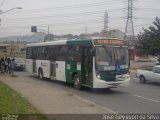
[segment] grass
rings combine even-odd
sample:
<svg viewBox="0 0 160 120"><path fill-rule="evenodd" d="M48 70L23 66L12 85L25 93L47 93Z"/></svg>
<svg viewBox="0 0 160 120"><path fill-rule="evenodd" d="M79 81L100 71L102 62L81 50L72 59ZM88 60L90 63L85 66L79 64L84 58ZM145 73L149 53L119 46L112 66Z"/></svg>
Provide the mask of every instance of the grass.
<svg viewBox="0 0 160 120"><path fill-rule="evenodd" d="M36 120L46 119L37 109L28 102L26 98L15 91L11 89L11 88L4 84L5 83L0 82L0 114L14 114L19 115L19 117L23 119L27 119L31 117L35 119ZM30 115L27 115L28 114Z"/></svg>

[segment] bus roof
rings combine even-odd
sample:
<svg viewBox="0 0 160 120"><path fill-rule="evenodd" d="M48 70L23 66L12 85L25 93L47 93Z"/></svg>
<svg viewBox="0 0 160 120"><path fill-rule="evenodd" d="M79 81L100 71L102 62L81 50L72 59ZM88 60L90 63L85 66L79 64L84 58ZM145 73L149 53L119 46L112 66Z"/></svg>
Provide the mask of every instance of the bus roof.
<svg viewBox="0 0 160 120"><path fill-rule="evenodd" d="M92 39L73 39L69 40L59 40L47 42L33 43L25 45L28 47L41 46L57 45L64 45L68 44L72 45L77 44L92 44Z"/></svg>
<svg viewBox="0 0 160 120"><path fill-rule="evenodd" d="M41 46L59 45L77 45L75 44L82 45L127 45L125 40L120 40L116 38L112 39L114 38L95 38L91 39L90 37L90 39L86 38L82 39L83 38L76 38L78 39L63 40L59 40L47 42L33 43L25 45L28 47Z"/></svg>

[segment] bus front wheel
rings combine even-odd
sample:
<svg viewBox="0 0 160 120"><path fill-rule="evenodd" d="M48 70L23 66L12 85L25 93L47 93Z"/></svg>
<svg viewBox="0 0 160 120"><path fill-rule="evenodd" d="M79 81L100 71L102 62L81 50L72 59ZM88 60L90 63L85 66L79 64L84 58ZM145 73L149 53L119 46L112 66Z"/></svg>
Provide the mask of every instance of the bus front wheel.
<svg viewBox="0 0 160 120"><path fill-rule="evenodd" d="M79 75L77 74L76 74L73 79L74 81L74 88L79 90L81 88L81 84Z"/></svg>

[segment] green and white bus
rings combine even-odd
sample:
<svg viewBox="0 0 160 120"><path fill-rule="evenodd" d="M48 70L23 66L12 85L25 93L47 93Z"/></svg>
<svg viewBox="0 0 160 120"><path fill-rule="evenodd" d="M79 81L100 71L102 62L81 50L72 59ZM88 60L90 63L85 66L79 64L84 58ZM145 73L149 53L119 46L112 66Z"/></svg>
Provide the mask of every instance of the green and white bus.
<svg viewBox="0 0 160 120"><path fill-rule="evenodd" d="M27 44L26 49L26 67L27 71L38 76L41 79L45 78L49 78L52 80L56 80L65 82L73 84L76 89L80 89L81 86L86 86L92 88L114 88L120 86L125 86L129 85L130 80L129 69L129 60L128 47L126 41L117 39L97 38L92 39L82 39L62 40L49 42L45 42L37 43Z"/></svg>

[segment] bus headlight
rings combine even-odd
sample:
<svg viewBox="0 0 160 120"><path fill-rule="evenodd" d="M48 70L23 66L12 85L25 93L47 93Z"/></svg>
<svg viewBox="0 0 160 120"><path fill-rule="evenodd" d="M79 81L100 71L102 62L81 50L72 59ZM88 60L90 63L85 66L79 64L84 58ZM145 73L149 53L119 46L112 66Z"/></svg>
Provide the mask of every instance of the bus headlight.
<svg viewBox="0 0 160 120"><path fill-rule="evenodd" d="M125 74L123 75L116 75L116 80L126 80L130 78L130 75L129 74Z"/></svg>
<svg viewBox="0 0 160 120"><path fill-rule="evenodd" d="M130 77L130 75L128 73L126 76L126 79L129 79Z"/></svg>

